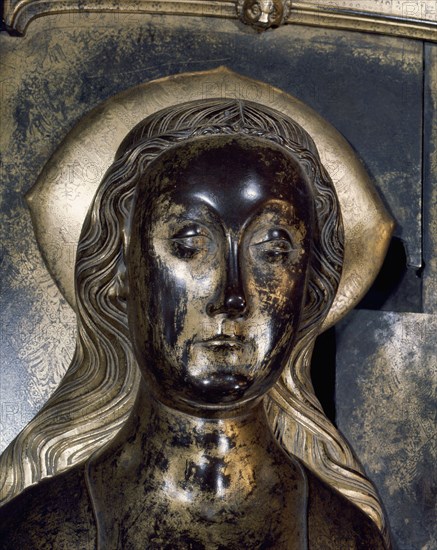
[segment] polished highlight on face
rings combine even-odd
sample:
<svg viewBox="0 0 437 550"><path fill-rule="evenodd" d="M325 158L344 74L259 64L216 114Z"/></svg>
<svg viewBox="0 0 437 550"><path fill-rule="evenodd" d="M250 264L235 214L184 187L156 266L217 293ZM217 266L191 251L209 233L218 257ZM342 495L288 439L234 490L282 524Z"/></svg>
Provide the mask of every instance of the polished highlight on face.
<svg viewBox="0 0 437 550"><path fill-rule="evenodd" d="M3 489L4 501L9 500L26 485L17 457L32 462L34 479L39 479L64 470L87 459L91 453L114 436L129 414L138 386L139 374L132 350L127 318L126 291L126 256L129 246L129 224L135 192L152 162L176 145L211 136L235 136L272 143L296 159L312 190L315 213L311 255L308 266L308 283L304 305L285 370L265 399L265 405L273 431L284 449L298 457L325 481L362 509L385 531L385 519L374 487L367 479L348 444L325 416L313 392L309 371L312 346L334 298L340 277L343 257L343 236L339 206L332 183L320 160L313 140L297 123L277 111L251 102L219 99L190 102L168 108L151 115L130 132L120 147L115 160L102 181L84 225L78 249L76 273L78 314L78 335L76 352L70 367L57 391L4 455L3 460L10 472ZM174 247L186 248L174 234Z"/></svg>

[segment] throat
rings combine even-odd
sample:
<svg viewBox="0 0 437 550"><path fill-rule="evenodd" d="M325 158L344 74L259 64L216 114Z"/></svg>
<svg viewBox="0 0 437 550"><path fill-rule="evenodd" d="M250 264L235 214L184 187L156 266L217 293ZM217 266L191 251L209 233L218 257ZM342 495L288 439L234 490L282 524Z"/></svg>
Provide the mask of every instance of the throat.
<svg viewBox="0 0 437 550"><path fill-rule="evenodd" d="M272 451L276 444L271 434L263 407L261 403L234 417L218 418L203 418L175 410L144 393L144 399L139 398L133 419L136 434L129 444L132 448L131 456L142 457L142 462L150 465L146 477L155 486L166 487L168 494L173 493L173 497L188 501L198 498L226 498L234 492L241 494L252 491L252 479L262 457L266 458Z"/></svg>
<svg viewBox="0 0 437 550"><path fill-rule="evenodd" d="M184 547L174 538L178 532L188 534L195 540L212 548L226 540L229 548L255 547L272 536L277 548L290 548L279 541L288 540L291 533L305 533L306 483L301 467L284 454L272 436L262 404L257 405L236 417L206 419L176 411L153 398L142 388L130 420L110 446L90 462L88 470L89 486L96 515L99 522L99 546L110 548L112 540L153 540L149 537L158 536L160 544L171 539L174 548Z"/></svg>

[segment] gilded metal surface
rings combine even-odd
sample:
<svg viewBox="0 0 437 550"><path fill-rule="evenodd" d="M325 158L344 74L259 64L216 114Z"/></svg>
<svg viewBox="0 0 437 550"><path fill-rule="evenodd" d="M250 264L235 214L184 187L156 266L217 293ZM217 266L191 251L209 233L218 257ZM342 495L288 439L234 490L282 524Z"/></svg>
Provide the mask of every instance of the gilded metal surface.
<svg viewBox="0 0 437 550"><path fill-rule="evenodd" d="M33 0L7 0L4 4L4 19L7 27L23 34L31 21L37 17L58 13L113 13L117 15L130 14L161 14L216 17L230 19L239 17L246 23L259 28L266 28L279 25L284 22L369 32L433 41L437 41L437 10L435 0L420 0L413 2L402 2L398 0L384 1L365 0L358 2L351 0L333 3L329 0L315 2L310 0L297 2L285 0L195 0L162 0L158 2L150 0L111 0L78 2L77 0L49 0L43 3Z"/></svg>
<svg viewBox="0 0 437 550"><path fill-rule="evenodd" d="M321 10L325 9L352 13L371 14L389 18L402 18L416 20L424 20L437 21L437 15L435 2L428 0L405 1L399 0L336 0L334 4L331 0L304 0L304 2L293 2L300 6L305 4L308 7Z"/></svg>
<svg viewBox="0 0 437 550"><path fill-rule="evenodd" d="M325 329L334 324L362 298L375 278L386 252L393 226L366 173L352 149L337 131L306 105L291 96L261 82L243 77L224 68L213 71L174 76L142 85L110 99L80 122L67 137L44 169L27 198L32 214L37 237L50 271L69 302L74 305L74 275L75 250L84 218L101 178L112 161L115 152L126 132L143 118L161 108L185 101L210 97L256 98L256 102L268 105L291 117L310 133L331 176L341 203L346 245L341 283L333 306L324 324ZM76 191L69 195L64 191L71 187ZM65 234L69 236L65 247Z"/></svg>
<svg viewBox="0 0 437 550"><path fill-rule="evenodd" d="M390 208L403 228L402 238L408 239L409 251L420 257L420 245L415 241L421 226L414 224L417 208L418 178L408 170L407 162L420 170L420 155L408 156L413 145L420 142L420 119L411 115L416 105L420 115L420 88L416 84L416 69L423 71L419 43L381 37L295 27L292 41L288 28L261 35L240 33L237 41L232 22L179 20L158 20L165 30L152 26L153 18L149 16L145 29L143 18L131 16L123 29L121 18L71 15L42 19L34 24L25 38L18 40L3 34L4 62L3 131L7 181L4 234L6 276L2 280L9 302L4 309L2 392L2 439L17 430L22 414L31 415L26 408L28 401L34 407L44 402L65 368L73 348L74 318L47 275L32 239L28 213L21 202L9 210L9 198L27 189L65 132L92 106L123 88L169 72L167 61L171 58L171 72L213 66L226 58L225 42L232 45L232 63L237 70L261 78L268 74L270 80L309 102L340 128L364 160ZM20 371L23 394L18 394L13 383ZM111 50L116 39L118 55L106 61L106 52ZM193 59L189 64L179 52L187 48ZM93 178L93 166L86 166L87 178ZM29 386L36 389L31 396L26 392ZM75 186L65 188L68 193L75 193ZM412 536L416 526L411 526L408 536ZM68 232L64 230L64 240L68 243ZM8 294L13 279L13 295Z"/></svg>
<svg viewBox="0 0 437 550"><path fill-rule="evenodd" d="M357 548L356 541L357 533L361 534L358 548L381 549L380 539L368 519L326 487L312 474L282 454L278 454L264 418L231 419L213 423L206 421L200 422L196 417L178 418L169 410L159 410L161 437L159 441L138 437L138 429L150 409L150 400L140 402L142 414L134 416L122 435L129 437L128 445L99 457L93 464L93 471L87 473L93 484L94 492L107 497L99 505L111 515L101 516L103 526L110 525L107 534L117 536L121 544L116 546L106 539L103 548L143 548L144 538L138 542L130 525L120 521L120 512L126 514L124 498L120 503L119 483L129 500L133 497L138 506L145 496L132 493L132 480L141 480L145 471L137 465L145 450L154 466L151 477L145 480L147 488L156 486L166 478L167 490L161 503L163 508L171 501L171 507L146 547L156 550L189 548L239 550L243 546L231 542L235 524L224 530L222 539L214 545L215 529L220 530L220 526L210 520L215 510L207 502L201 511L192 505L192 495L208 486L208 470L214 468L214 479L220 482L208 492L207 499L213 502L215 491L224 493L240 486L241 492L235 495L237 502L253 488L256 477L266 482L292 482L294 497L302 497L302 479L305 474L307 484L308 514L307 522L302 521L301 511L286 523L295 525L301 524L300 542L306 537L304 548L317 549ZM76 468L61 475L43 482L20 496L10 505L0 509L1 529L4 543L39 549L43 540L53 547L95 550L98 531L84 469ZM283 502L281 485L268 495L268 506L260 506L259 500L249 512L252 521L249 536L265 529L269 507ZM244 526L244 502L236 512L231 501L221 508L221 516ZM186 524L194 510L202 519L194 539L187 534L193 532L193 522ZM272 443L268 452L257 444L260 434ZM229 466L229 458L242 460L245 466L242 470ZM345 528L339 532L338 524L355 526L354 536ZM288 541L285 548L294 549L303 547L299 542ZM13 513L15 504L20 506L21 518ZM162 530L171 529L168 537L162 539ZM271 548L272 538L267 536L265 542ZM138 528L151 527L147 520ZM199 535L206 539L206 544L199 542ZM114 482L111 486L107 482L108 475ZM163 450L170 451L164 460ZM135 537L128 540L129 530ZM207 458L199 465L199 457ZM138 546L126 546L125 541ZM184 482L177 486L181 476ZM77 530L70 529L73 522ZM187 526L185 533L180 529ZM181 464L181 458L188 461ZM232 480L236 486L230 487ZM275 545L280 550L284 547Z"/></svg>
<svg viewBox="0 0 437 550"><path fill-rule="evenodd" d="M1 32L2 65L2 149L4 153L2 199L2 239L4 258L2 265L2 369L0 375L1 424L0 445L3 450L35 414L52 393L67 367L74 351L74 316L47 274L35 243L28 210L22 196L31 186L47 160L71 127L92 107L121 90L167 73L213 67L224 62L232 64L233 69L260 79L267 74L271 83L300 97L332 122L358 151L397 223L396 234L404 240L415 265L420 265L421 252L420 193L420 173L422 49L418 42L314 28L295 27L292 37L285 27L273 33L241 33L232 21L167 17L157 19L152 16L130 16L128 22L106 14L70 14L38 19L21 40ZM68 231L63 227L63 243L69 248ZM93 178L93 166L86 166L85 177ZM74 194L77 188L68 185L64 193ZM248 90L248 98L256 99L255 90ZM270 62L272 58L283 60L283 64ZM50 284L50 293L45 292L45 284ZM117 56L108 55L116 49Z"/></svg>
<svg viewBox="0 0 437 550"><path fill-rule="evenodd" d="M76 270L76 302L79 334L76 353L69 372L56 393L18 442L41 454L56 458L74 449L78 463L110 432L114 434L123 415L114 423L113 412L121 414L127 386L136 387L134 355L142 375L139 394L128 422L115 439L87 461L85 488L72 495L74 509L84 511L85 526L56 505L56 512L41 514L37 487L2 509L3 539L7 549L30 541L35 549L56 543L91 548L135 548L146 542L159 547L168 542L170 548L233 548L267 546L280 549L317 548L386 548L384 518L372 484L364 477L347 444L325 418L312 391L307 360L321 325L332 305L343 262L343 235L339 202L310 135L296 122L269 108L249 101L211 99L174 105L151 115L125 137L95 196L80 237ZM46 534L36 540L34 527L49 522ZM323 482L294 461L295 453ZM347 498L363 510L372 521L347 502ZM88 527L95 521L97 540ZM96 423L84 417L84 406ZM56 476L48 486L56 492ZM259 509L259 502L269 503L268 509ZM298 435L290 445L290 432ZM80 466L75 473L82 480Z"/></svg>
<svg viewBox="0 0 437 550"><path fill-rule="evenodd" d="M437 41L437 8L435 0L417 0L412 2L395 0L342 0L333 2L329 0L313 1L294 2L287 22L291 23L332 28L347 29L365 32L376 33L433 41Z"/></svg>

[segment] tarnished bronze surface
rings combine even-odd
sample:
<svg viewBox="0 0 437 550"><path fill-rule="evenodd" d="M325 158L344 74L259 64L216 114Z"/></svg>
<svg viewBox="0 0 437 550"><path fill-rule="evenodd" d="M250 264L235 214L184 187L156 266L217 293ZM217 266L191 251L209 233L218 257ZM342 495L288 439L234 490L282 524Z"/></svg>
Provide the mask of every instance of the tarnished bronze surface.
<svg viewBox="0 0 437 550"><path fill-rule="evenodd" d="M2 297L1 307L2 337L0 384L0 450L4 449L34 416L53 392L67 369L74 352L76 322L74 313L62 297L48 273L35 239L29 212L23 197L69 130L93 107L122 90L169 73L209 68L225 62L236 72L264 80L304 100L329 120L347 139L364 163L380 195L396 220L396 237L401 238L406 250L411 274L418 285L410 290L404 281L398 288L402 296L411 296L419 309L421 280L413 272L422 265L421 234L427 235L425 220L421 219L421 147L422 47L419 42L364 34L304 27L286 28L261 34L241 32L241 26L227 20L199 19L195 21L176 17L131 16L124 22L108 14L70 14L37 19L23 38L0 34L2 56L1 147L3 156L2 215L1 236L3 260L1 265ZM60 165L63 174L82 174L85 179L98 182L101 177L92 163L87 163L90 146L88 142L75 158L81 163ZM62 227L57 253L69 264L76 245L66 222ZM62 179L63 192L71 198L78 195L78 179ZM233 94L232 82L223 81L223 96ZM329 155L324 163L334 176L335 159ZM256 89L251 86L246 89L247 99L257 100ZM107 117L106 136L102 143L111 136L112 119ZM401 309L388 300L383 309ZM115 59L107 55L114 46L118 50ZM129 120L128 107L119 115L125 120ZM425 276L431 264L425 255ZM424 198L423 205L433 205Z"/></svg>
<svg viewBox="0 0 437 550"><path fill-rule="evenodd" d="M79 465L68 478L76 488L70 502L80 511L77 523L63 508L41 510L36 487L3 508L6 548L31 540L34 548L57 544L107 548L139 548L147 540L148 547L191 548L384 548L388 543L384 517L372 484L365 478L349 447L324 416L310 386L308 357L333 303L343 265L343 229L339 202L310 135L297 123L277 111L249 101L211 99L176 105L154 114L134 128L123 141L94 198L79 241L76 272L76 302L79 330L76 354L67 377L27 432L29 448L42 441L50 457L61 456L67 446L75 450L77 462L89 456L84 473ZM141 372L138 395L125 427L104 448L89 457L91 451L118 429L137 385L136 364ZM46 486L57 503L57 477ZM36 537L34 527L46 523L46 528Z"/></svg>
<svg viewBox="0 0 437 550"><path fill-rule="evenodd" d="M281 149L256 138L200 137L185 145L176 145L158 157L142 179L132 216L127 263L129 276L127 284L129 326L136 358L141 370L147 372L147 384L162 402L187 412L209 416L235 414L240 407L249 407L277 381L298 330L313 236L313 198L306 182L307 177L293 156L284 154Z"/></svg>
<svg viewBox="0 0 437 550"><path fill-rule="evenodd" d="M154 441L139 437L138 429L147 417L151 403L139 395L141 417L133 416L118 438L120 445L101 455L86 472L83 467L77 467L54 478L48 479L21 494L11 503L0 510L4 548L28 547L75 548L95 550L99 536L100 548L144 548L144 535L154 529L147 543L147 549L202 549L239 550L243 547L254 548L306 548L320 550L346 548L375 549L384 548L380 535L371 520L321 481L311 472L279 451L264 420L255 414L249 417L215 422L201 421L195 417L175 418L170 409L160 410L160 427L164 432L157 449ZM303 505L297 516L284 518L289 531L298 536L293 540L278 543L266 522L271 516L270 509L286 504L282 483L291 481L295 503ZM235 510L235 504L251 491L247 500L251 502L257 474L261 476L265 484L274 484L265 504L255 500L247 518L245 502ZM138 483L132 492L132 481L143 480L147 489L159 486L165 480L165 491L159 504L144 498L143 486ZM238 479L243 492L234 494L234 499L225 502L223 498L230 491L230 481ZM149 462L155 466L146 478L141 465L145 451ZM244 459L244 470L227 466L230 458L234 460L239 457ZM267 447L268 455L255 443L263 434L270 442ZM165 513L160 522L151 523L151 517L144 514L157 511ZM126 506L126 498L137 498L130 511ZM254 466L249 460L254 457L265 461ZM255 537L260 534L265 537L262 545L257 544ZM138 512L139 521L132 522L132 511ZM214 519L229 521L227 528ZM93 485L93 498L89 491L90 480ZM252 456L247 451L247 444L251 444ZM164 459L163 450L171 452ZM152 413L150 420L154 421L157 415ZM99 523L95 518L96 505ZM217 532L222 535L217 543ZM253 522L248 528L247 519ZM185 465L180 459L188 459ZM305 489L302 495L302 479Z"/></svg>

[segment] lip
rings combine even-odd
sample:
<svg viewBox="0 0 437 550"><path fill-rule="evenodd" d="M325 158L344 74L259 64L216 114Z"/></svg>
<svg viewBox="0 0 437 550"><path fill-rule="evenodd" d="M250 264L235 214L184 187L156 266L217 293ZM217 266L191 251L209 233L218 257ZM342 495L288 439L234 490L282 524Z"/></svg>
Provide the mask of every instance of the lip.
<svg viewBox="0 0 437 550"><path fill-rule="evenodd" d="M242 338L237 336L232 336L220 334L207 339L198 341L197 343L204 345L208 347L219 347L226 348L224 347L232 348L243 347L245 344Z"/></svg>

